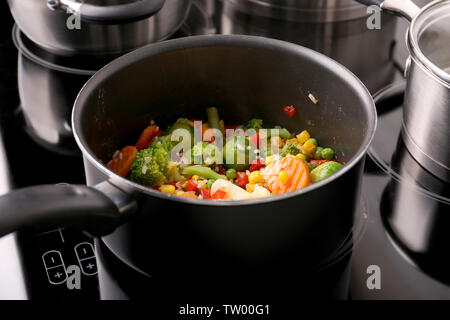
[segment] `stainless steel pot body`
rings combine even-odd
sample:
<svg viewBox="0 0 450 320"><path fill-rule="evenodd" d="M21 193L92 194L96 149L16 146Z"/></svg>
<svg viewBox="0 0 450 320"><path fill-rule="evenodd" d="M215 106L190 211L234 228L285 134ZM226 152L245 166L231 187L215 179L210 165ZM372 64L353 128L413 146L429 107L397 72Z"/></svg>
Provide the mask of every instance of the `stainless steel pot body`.
<svg viewBox="0 0 450 320"><path fill-rule="evenodd" d="M223 0L220 28L223 34L248 34L279 39L299 44L320 52L343 64L358 76L373 94L394 80L395 70L391 55L395 42L394 38L397 18L385 13L381 15L381 30L370 30L367 26L368 15L365 7L353 1L331 2L313 1L300 1L290 5L295 8L290 7L286 1L282 1L275 6L274 1L266 1L270 5L264 6L255 1L246 1Z"/></svg>
<svg viewBox="0 0 450 320"><path fill-rule="evenodd" d="M366 4L380 5L384 10L402 15L412 22L407 35L407 43L410 55L407 64L405 73L408 83L405 95L403 138L408 149L417 161L426 169L444 181L450 182L450 150L448 146L450 141L450 5L450 0L437 0L430 3L421 9L411 1L397 0L386 0L382 2L375 0L357 0Z"/></svg>
<svg viewBox="0 0 450 320"><path fill-rule="evenodd" d="M254 283L263 285L270 281L281 286L293 277L307 279L312 269L331 255L347 240L352 230L355 209L360 198L360 187L365 155L376 128L376 110L370 94L360 81L345 68L323 55L303 47L272 39L242 36L202 36L173 40L150 45L123 56L101 70L89 80L78 96L73 111L73 131L84 158L88 186L42 186L15 192L0 198L0 235L25 225L53 224L80 227L102 237L102 241L115 256L139 272L162 281L166 288L191 289L185 282L217 291L220 286L232 283L244 286ZM265 119L267 125L280 125L294 131L307 128L323 145L334 145L338 159L347 165L332 177L301 190L264 199L241 201L213 201L183 198L150 189L113 174L105 165L117 149L135 142L142 128L153 118L163 128L179 117L203 118L206 106L216 105L226 123L242 123L253 117ZM290 104L297 105L297 114L291 119L281 109ZM310 92L320 100L315 105L307 96Z"/></svg>
<svg viewBox="0 0 450 320"><path fill-rule="evenodd" d="M166 0L162 8L156 13L149 17L130 22L118 22L97 23L81 20L79 28L69 29L67 25L71 23L75 16L63 9L51 10L47 5L47 0L30 1L26 0L8 0L9 7L14 18L20 29L33 41L52 53L61 55L88 54L111 54L124 53L145 45L151 43L168 38L179 29L187 17L191 3L191 0ZM85 3L94 4L106 8L112 4L120 4L124 5L134 2L129 0L111 1L91 1ZM137 0L141 1L154 1L152 0Z"/></svg>
<svg viewBox="0 0 450 320"><path fill-rule="evenodd" d="M450 83L446 83L430 73L417 59L412 59L409 67L408 76L408 83L405 95L404 115L403 138L408 149L417 161L430 172L444 180L450 183Z"/></svg>
<svg viewBox="0 0 450 320"><path fill-rule="evenodd" d="M431 172L445 181L450 182L450 51L450 1L435 1L422 9L421 13L412 22L408 35L408 45L411 56L408 62L406 73L408 83L405 98L405 102L403 136L408 149L421 165ZM433 28L432 23L438 13L438 18L448 22ZM442 12L432 13L438 7L442 7Z"/></svg>

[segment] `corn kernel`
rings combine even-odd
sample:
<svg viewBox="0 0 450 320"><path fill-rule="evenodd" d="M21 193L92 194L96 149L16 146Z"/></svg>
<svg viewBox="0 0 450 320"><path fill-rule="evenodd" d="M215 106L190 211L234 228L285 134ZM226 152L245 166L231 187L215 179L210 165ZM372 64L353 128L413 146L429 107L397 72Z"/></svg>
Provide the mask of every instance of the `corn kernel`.
<svg viewBox="0 0 450 320"><path fill-rule="evenodd" d="M265 158L265 164L268 165L274 161L274 157L273 156L269 156Z"/></svg>
<svg viewBox="0 0 450 320"><path fill-rule="evenodd" d="M254 171L249 175L249 183L252 184L262 183L264 180L262 176L260 171L258 170Z"/></svg>
<svg viewBox="0 0 450 320"><path fill-rule="evenodd" d="M279 172L278 177L279 181L283 184L286 184L288 181L289 177L286 171L284 170L283 170Z"/></svg>
<svg viewBox="0 0 450 320"><path fill-rule="evenodd" d="M255 184L250 184L249 182L246 186L246 191L250 193L253 193L255 186Z"/></svg>
<svg viewBox="0 0 450 320"><path fill-rule="evenodd" d="M302 145L311 138L311 137L308 131L304 130L304 131L297 135L296 137L299 144Z"/></svg>
<svg viewBox="0 0 450 320"><path fill-rule="evenodd" d="M207 187L207 182L205 182L202 180L200 180L197 185L197 188L200 189L206 189Z"/></svg>
<svg viewBox="0 0 450 320"><path fill-rule="evenodd" d="M305 142L302 147L303 151L308 155L312 156L316 150L318 148L309 140Z"/></svg>
<svg viewBox="0 0 450 320"><path fill-rule="evenodd" d="M197 175L193 175L192 177L192 181L193 180L197 181L201 178Z"/></svg>
<svg viewBox="0 0 450 320"><path fill-rule="evenodd" d="M160 187L160 191L167 194L175 194L176 190L175 186L171 185L163 185Z"/></svg>
<svg viewBox="0 0 450 320"><path fill-rule="evenodd" d="M288 143L290 142L291 143L297 144L298 142L299 141L295 138L291 139L289 139L285 142Z"/></svg>
<svg viewBox="0 0 450 320"><path fill-rule="evenodd" d="M296 158L300 159L304 161L308 161L306 160L306 156L304 154L300 153L296 155Z"/></svg>

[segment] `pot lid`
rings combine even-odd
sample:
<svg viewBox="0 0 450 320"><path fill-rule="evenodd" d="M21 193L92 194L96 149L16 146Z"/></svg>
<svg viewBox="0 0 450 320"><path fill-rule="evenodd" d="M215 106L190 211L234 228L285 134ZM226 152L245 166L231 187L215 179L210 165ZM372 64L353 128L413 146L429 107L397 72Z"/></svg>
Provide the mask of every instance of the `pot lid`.
<svg viewBox="0 0 450 320"><path fill-rule="evenodd" d="M446 0L440 0L433 2L424 8L422 12L417 16L411 25L410 30L410 41L412 52L418 59L423 64L437 76L442 80L450 84L450 1Z"/></svg>
<svg viewBox="0 0 450 320"><path fill-rule="evenodd" d="M249 14L270 18L287 20L291 21L308 22L333 22L351 20L363 17L367 15L367 7L358 3L354 0L222 0L234 5L238 9Z"/></svg>

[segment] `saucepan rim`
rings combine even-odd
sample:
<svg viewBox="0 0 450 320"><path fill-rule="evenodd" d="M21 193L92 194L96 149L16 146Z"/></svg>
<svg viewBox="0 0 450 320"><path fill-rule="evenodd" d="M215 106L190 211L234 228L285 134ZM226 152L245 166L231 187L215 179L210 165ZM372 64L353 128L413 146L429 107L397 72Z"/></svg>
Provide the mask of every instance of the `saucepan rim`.
<svg viewBox="0 0 450 320"><path fill-rule="evenodd" d="M284 41L255 36L237 35L202 35L176 39L148 45L116 59L97 72L83 87L76 98L72 114L72 126L75 139L83 154L95 168L107 176L113 184L119 187L122 186L147 195L168 200L196 205L213 206L230 206L257 205L289 199L311 192L341 177L351 170L365 155L374 136L377 124L377 116L375 104L368 90L356 76L343 66L325 55L304 47ZM81 126L81 114L90 94L106 79L139 61L171 52L187 49L199 48L201 47L240 47L279 50L302 55L321 64L342 77L349 85L353 86L365 103L362 104L368 119L367 128L363 142L356 153L342 169L330 177L307 187L293 192L263 198L247 200L209 200L185 198L160 192L133 182L110 171L102 161L96 157L85 140Z"/></svg>
<svg viewBox="0 0 450 320"><path fill-rule="evenodd" d="M419 34L424 30L417 30L420 29L417 25L430 14L440 6L448 6L450 11L450 0L435 0L423 7L420 12L411 22L407 36L407 40L408 48L412 57L416 63L424 69L429 74L448 87L450 84L450 74L439 67L427 58L421 49L419 43Z"/></svg>

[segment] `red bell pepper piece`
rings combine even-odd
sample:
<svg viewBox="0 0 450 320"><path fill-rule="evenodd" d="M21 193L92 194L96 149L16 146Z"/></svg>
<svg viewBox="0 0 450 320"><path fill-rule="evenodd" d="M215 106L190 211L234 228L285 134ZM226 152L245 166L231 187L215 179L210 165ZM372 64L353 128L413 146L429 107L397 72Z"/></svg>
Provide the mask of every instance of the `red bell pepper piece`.
<svg viewBox="0 0 450 320"><path fill-rule="evenodd" d="M200 197L201 195L203 199L211 199L211 190L209 189L200 189L199 191Z"/></svg>
<svg viewBox="0 0 450 320"><path fill-rule="evenodd" d="M285 106L287 107L283 108L283 111L291 118L296 114L296 110L294 106Z"/></svg>
<svg viewBox="0 0 450 320"><path fill-rule="evenodd" d="M247 176L246 172L237 172L236 185L238 185L240 187L245 189L247 184L248 184L248 174Z"/></svg>
<svg viewBox="0 0 450 320"><path fill-rule="evenodd" d="M259 159L255 159L257 160L253 160L251 165L249 169L250 173L251 172L258 170L266 165L265 164L265 163Z"/></svg>
<svg viewBox="0 0 450 320"><path fill-rule="evenodd" d="M175 184L175 186L179 189L185 189L182 187L186 185L185 184L187 185L188 180L182 180L184 181L180 181Z"/></svg>
<svg viewBox="0 0 450 320"><path fill-rule="evenodd" d="M255 133L255 134L249 137L249 141L251 142L258 147L259 147L260 141L259 133Z"/></svg>
<svg viewBox="0 0 450 320"><path fill-rule="evenodd" d="M198 189L197 185L197 181L193 180L188 180L187 182L186 191L195 191L195 193Z"/></svg>

